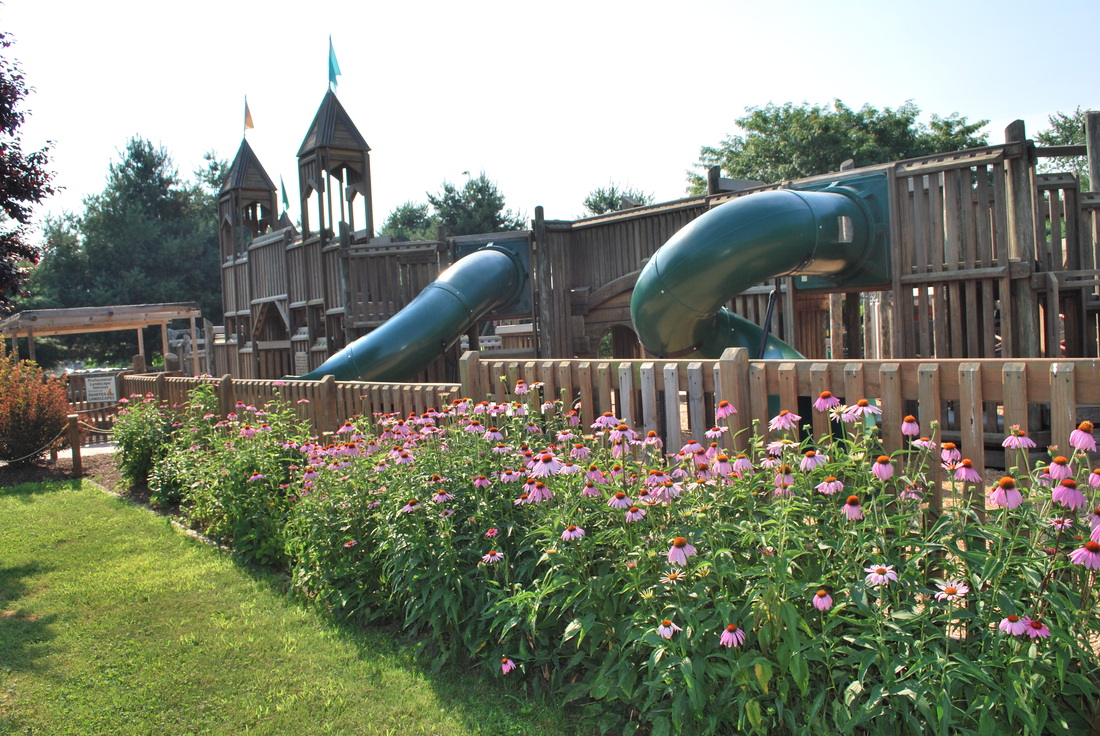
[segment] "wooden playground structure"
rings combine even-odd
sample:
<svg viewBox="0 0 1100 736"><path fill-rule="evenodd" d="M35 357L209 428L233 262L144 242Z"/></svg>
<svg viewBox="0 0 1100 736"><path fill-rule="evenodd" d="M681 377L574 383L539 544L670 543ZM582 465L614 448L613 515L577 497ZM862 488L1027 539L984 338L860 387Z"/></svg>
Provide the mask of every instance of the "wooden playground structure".
<svg viewBox="0 0 1100 736"><path fill-rule="evenodd" d="M932 359L1097 357L1100 307L1100 192L1080 192L1075 175L1040 172L1063 156L1086 156L1086 146L1039 147L1027 139L1021 121L1008 127L1004 144L730 191L725 181L712 174L708 194L574 221L548 219L538 207L531 230L398 243L373 236L369 148L333 92L327 93L299 152L302 232L278 216L276 188L245 140L236 156L219 201L225 324L206 335L211 374L260 379L306 374L329 356L392 318L456 259L493 240L523 241L530 266L530 298L522 311L490 315L412 380L457 382L458 360L464 346L504 360L646 358L631 326L629 308L633 287L644 262L679 229L715 206L762 191L813 186L815 182L871 173L883 173L888 181L890 280L856 290L823 288L799 276L781 276L732 298L731 310L762 325L771 292L776 290L775 313L768 329L810 359Z"/></svg>

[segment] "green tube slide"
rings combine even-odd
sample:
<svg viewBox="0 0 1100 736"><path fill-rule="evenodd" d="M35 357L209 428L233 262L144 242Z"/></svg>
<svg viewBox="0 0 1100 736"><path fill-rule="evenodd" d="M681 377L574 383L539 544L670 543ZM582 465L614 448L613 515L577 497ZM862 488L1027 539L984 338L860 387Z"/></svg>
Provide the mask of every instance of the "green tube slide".
<svg viewBox="0 0 1100 736"><path fill-rule="evenodd" d="M338 380L394 381L406 380L440 355L483 316L495 309L509 306L521 298L527 278L526 270L519 257L503 247L489 245L461 259L445 270L404 308L378 328L350 344L309 374L292 378L299 380L317 380L330 374Z"/></svg>
<svg viewBox="0 0 1100 736"><path fill-rule="evenodd" d="M631 320L643 346L657 357L719 358L726 347L746 347L755 359L763 336L761 328L729 311L723 304L747 288L777 276L801 274L832 274L842 280L846 273L856 271L873 254L876 225L873 214L858 193L841 187L827 191L776 190L757 193L733 200L714 208L682 228L648 260L639 277L631 301ZM763 357L796 359L803 357L789 345L769 335Z"/></svg>

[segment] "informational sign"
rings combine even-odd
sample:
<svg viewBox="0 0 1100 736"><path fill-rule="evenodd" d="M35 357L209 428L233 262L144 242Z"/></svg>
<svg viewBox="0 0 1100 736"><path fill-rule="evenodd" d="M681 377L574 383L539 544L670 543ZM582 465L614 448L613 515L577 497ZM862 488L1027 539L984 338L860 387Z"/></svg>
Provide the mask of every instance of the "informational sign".
<svg viewBox="0 0 1100 736"><path fill-rule="evenodd" d="M116 375L107 375L93 376L89 375L84 377L87 399L88 402L99 403L113 403L118 401L116 385Z"/></svg>

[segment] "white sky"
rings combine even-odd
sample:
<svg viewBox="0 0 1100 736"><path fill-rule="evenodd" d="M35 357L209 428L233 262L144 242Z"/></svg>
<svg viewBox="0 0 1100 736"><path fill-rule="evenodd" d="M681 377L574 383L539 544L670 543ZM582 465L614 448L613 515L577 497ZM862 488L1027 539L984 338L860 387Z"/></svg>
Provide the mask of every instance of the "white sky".
<svg viewBox="0 0 1100 736"><path fill-rule="evenodd" d="M166 147L185 180L201 165L204 151L231 160L241 142L245 94L255 123L247 138L276 185L281 175L290 190L292 219L298 216L296 152L326 91L329 34L342 70L337 94L371 147L375 222L407 200L422 202L446 180L459 184L482 170L497 183L510 208L531 217L539 204L551 220L578 217L587 192L611 182L649 192L661 201L679 198L701 146L720 143L749 106L841 100L850 106L896 107L911 99L925 112L990 120L990 141L1001 142L1006 124L1022 117L1031 135L1045 127L1050 112L1100 107L1100 81L1093 51L1100 13L1096 0L864 2L790 0L750 3L715 0L617 3L565 0L552 2L316 1L6 0L0 8L0 27L15 37L7 57L18 60L33 91L25 106L24 151L53 140L50 166L62 191L41 212L81 211L84 196L102 191L109 168L132 135Z"/></svg>

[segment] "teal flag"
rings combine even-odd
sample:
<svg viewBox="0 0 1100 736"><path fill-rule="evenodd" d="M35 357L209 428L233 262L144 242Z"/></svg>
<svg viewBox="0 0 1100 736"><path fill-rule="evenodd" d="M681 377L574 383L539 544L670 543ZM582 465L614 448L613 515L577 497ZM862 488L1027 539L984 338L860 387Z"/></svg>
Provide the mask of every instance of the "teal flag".
<svg viewBox="0 0 1100 736"><path fill-rule="evenodd" d="M341 75L340 69L334 50L330 34L329 43L328 72L329 83L334 90L337 84L337 76Z"/></svg>
<svg viewBox="0 0 1100 736"><path fill-rule="evenodd" d="M282 192L282 201L284 212L289 212L289 201L285 185L283 181L283 178L280 174L280 188Z"/></svg>

